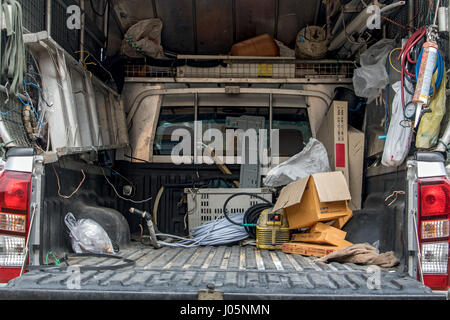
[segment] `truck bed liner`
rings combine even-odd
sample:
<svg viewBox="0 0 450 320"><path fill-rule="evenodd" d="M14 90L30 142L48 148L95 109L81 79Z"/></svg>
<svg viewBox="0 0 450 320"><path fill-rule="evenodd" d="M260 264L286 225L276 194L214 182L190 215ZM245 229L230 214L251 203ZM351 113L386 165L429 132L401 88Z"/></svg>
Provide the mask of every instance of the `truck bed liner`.
<svg viewBox="0 0 450 320"><path fill-rule="evenodd" d="M411 278L394 270L383 270L381 274L381 290L370 290L367 285L367 280L371 275L365 266L335 263L327 264L314 262L313 258L287 254L280 251L257 250L250 246L241 247L237 246L202 247L185 249L165 247L157 250L139 244L121 250L119 255L136 261L136 266L110 271L81 271L81 289L69 289L70 273L57 269L38 269L30 271L21 277L13 280L5 287L0 289L0 299L34 298L47 299L85 298L110 299L197 299L198 291L205 288L209 284L213 284L216 290L224 292L224 299L362 299L366 298L427 299L445 299L445 296L433 294L430 289ZM114 260L89 257L70 259L70 264L104 266L121 263Z"/></svg>

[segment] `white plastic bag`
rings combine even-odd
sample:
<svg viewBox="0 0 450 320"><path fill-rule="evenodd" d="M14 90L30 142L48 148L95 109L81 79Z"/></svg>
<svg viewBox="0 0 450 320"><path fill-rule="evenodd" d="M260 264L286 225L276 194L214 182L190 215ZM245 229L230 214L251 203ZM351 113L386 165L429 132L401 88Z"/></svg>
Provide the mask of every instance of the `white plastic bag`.
<svg viewBox="0 0 450 320"><path fill-rule="evenodd" d="M155 58L160 58L163 54L163 49L161 45L161 41L162 21L158 19L147 19L141 21L130 27L126 33L122 42L122 54L132 58L138 58L144 55Z"/></svg>
<svg viewBox="0 0 450 320"><path fill-rule="evenodd" d="M368 103L372 102L375 98L379 96L379 89L385 88L389 82L389 78L386 69L386 60L389 53L394 46L394 40L388 39L382 39L361 54L360 61L361 67L354 70L353 83L355 94L360 97L368 98Z"/></svg>
<svg viewBox="0 0 450 320"><path fill-rule="evenodd" d="M396 92L392 105L392 113L389 127L386 138L382 160L382 165L389 167L396 167L401 165L404 161L409 151L412 137L412 130L411 126L408 126L404 116L404 111L402 106L401 91L401 82L399 81L392 85L393 90ZM412 99L411 95L405 90L404 94L405 104ZM407 82L404 83L408 86L409 91L413 91L411 85Z"/></svg>
<svg viewBox="0 0 450 320"><path fill-rule="evenodd" d="M72 247L75 253L82 253L86 251L99 254L114 254L114 251L112 243L108 235L100 225L91 219L84 219L76 220L72 213L69 212L65 217L65 224L69 229L72 242Z"/></svg>
<svg viewBox="0 0 450 320"><path fill-rule="evenodd" d="M331 171L326 149L322 143L315 138L311 138L308 143L301 152L288 159L288 160L271 169L263 181L265 186L274 187L286 185L299 179L304 178L314 173L325 172Z"/></svg>

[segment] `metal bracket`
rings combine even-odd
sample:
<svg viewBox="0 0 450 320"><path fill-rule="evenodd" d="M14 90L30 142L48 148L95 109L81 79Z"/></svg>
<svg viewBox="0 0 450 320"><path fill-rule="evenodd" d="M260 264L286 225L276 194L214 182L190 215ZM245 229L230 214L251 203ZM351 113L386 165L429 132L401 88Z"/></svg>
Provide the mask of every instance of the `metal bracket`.
<svg viewBox="0 0 450 320"><path fill-rule="evenodd" d="M225 93L228 94L239 94L240 92L240 87L238 86L225 86Z"/></svg>
<svg viewBox="0 0 450 320"><path fill-rule="evenodd" d="M213 284L207 284L207 289L202 289L198 291L198 300L224 300L224 292L215 290L215 285Z"/></svg>

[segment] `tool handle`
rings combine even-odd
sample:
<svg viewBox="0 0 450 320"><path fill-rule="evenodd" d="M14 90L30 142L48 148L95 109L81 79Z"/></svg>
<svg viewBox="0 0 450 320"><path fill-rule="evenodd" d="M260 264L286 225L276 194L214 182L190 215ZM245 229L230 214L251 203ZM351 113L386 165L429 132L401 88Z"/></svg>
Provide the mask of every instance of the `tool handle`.
<svg viewBox="0 0 450 320"><path fill-rule="evenodd" d="M151 220L152 220L152 218L151 214L145 211L142 211L138 209L131 207L129 210L130 213L137 215L143 218L148 221Z"/></svg>

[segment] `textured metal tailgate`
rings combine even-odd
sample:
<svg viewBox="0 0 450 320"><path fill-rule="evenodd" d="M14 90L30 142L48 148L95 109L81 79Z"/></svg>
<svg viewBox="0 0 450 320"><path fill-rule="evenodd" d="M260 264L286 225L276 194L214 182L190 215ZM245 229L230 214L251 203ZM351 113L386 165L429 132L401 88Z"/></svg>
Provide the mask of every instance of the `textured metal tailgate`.
<svg viewBox="0 0 450 320"><path fill-rule="evenodd" d="M280 251L257 250L253 247L226 246L183 249L166 247L156 251L140 245L119 252L123 256L137 261L137 266L113 271L82 271L80 290L70 289L71 273L54 269L34 270L12 281L4 288L0 288L0 299L32 298L51 299L65 298L126 299L197 299L198 291L205 288L209 284L214 284L216 290L224 291L224 299L359 299L364 298L431 299L446 298L435 294L415 280L393 270L384 270L381 274L381 288L377 290L370 290L367 285L367 280L372 274L367 272L367 268L353 264L325 263L315 263L312 258L287 254ZM112 261L96 258L81 258L77 261L71 261L71 265L109 265Z"/></svg>

